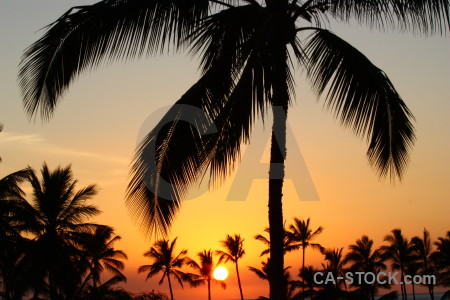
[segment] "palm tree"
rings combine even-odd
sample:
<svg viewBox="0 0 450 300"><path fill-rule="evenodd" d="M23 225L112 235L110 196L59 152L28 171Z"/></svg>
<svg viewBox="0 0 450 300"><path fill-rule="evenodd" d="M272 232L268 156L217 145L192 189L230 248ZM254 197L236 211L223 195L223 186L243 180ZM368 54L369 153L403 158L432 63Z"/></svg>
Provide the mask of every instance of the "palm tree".
<svg viewBox="0 0 450 300"><path fill-rule="evenodd" d="M268 247L262 251L260 255L260 256L264 256L265 255L270 254L270 247L271 245L270 240L268 237L264 236L262 234L258 234L254 236L255 239L263 243ZM284 230L283 245L283 251L284 255L286 253L294 250L294 247L292 246L292 242L289 237L286 230ZM264 228L264 232L268 233L270 237L270 231L269 227Z"/></svg>
<svg viewBox="0 0 450 300"><path fill-rule="evenodd" d="M226 239L221 242L222 246L226 249L226 251L218 250L216 252L217 255L219 255L219 259L218 263L220 264L223 260L226 264L226 262L230 261L234 263L235 265L238 282L239 289L241 298L241 300L244 300L240 277L239 272L238 261L244 256L245 252L243 245L244 239L239 235L235 233L234 237L227 235Z"/></svg>
<svg viewBox="0 0 450 300"><path fill-rule="evenodd" d="M305 69L315 91L320 96L327 90L326 105L346 127L351 127L357 135L366 136L369 144L367 155L369 162L382 176L402 177L409 160L409 152L415 139L411 113L384 72L377 68L360 52L326 28L332 18L342 23L354 20L359 24L384 30L397 28L425 34L446 33L449 27L448 4L446 0L265 0L104 0L95 4L72 8L49 26L43 36L26 50L21 62L19 77L25 107L30 117L39 112L45 119L50 118L63 94L78 75L99 65L101 61L126 59L171 50L186 49L201 56L201 77L180 99L153 131L148 134L137 149L128 190L127 201L138 222L145 225L149 233L156 231L167 233L184 196L209 169L212 184L222 181L237 164L242 143L248 143L255 119L272 109L273 119L270 159L268 201L271 248L270 253L274 269L270 283L271 299L281 299L283 271L283 233L282 195L286 149L286 125L288 109L294 97L292 71L296 63Z"/></svg>
<svg viewBox="0 0 450 300"><path fill-rule="evenodd" d="M326 250L323 252L325 256L326 265L322 265L325 271L333 273L333 278L344 277L344 268L345 262L344 264L343 248L336 248L334 249L330 249ZM335 290L336 289L340 289L339 288L344 282L345 281L339 280L338 279L334 285Z"/></svg>
<svg viewBox="0 0 450 300"><path fill-rule="evenodd" d="M88 271L85 282L92 281L92 291L94 294L101 283L100 278L101 273L106 269L112 273L116 279L113 281L117 282L117 280L126 281L126 277L122 272L125 266L122 259L127 259L127 255L121 250L114 250L114 243L120 240L120 236L114 234L113 228L106 226L99 226L95 228L93 233L85 235L82 240L82 258L87 261Z"/></svg>
<svg viewBox="0 0 450 300"><path fill-rule="evenodd" d="M153 289L151 292L141 292L133 297L133 300L169 300L168 296L164 294L159 292L155 292Z"/></svg>
<svg viewBox="0 0 450 300"><path fill-rule="evenodd" d="M298 286L302 287L302 292L297 295L302 299L309 297L312 299L315 294L317 290L320 286L317 283L314 276L318 271L318 269L311 266L307 266L301 269L300 268L299 276L302 280L299 282Z"/></svg>
<svg viewBox="0 0 450 300"><path fill-rule="evenodd" d="M413 249L416 253L419 260L419 265L420 269L419 271L421 275L434 275L436 270L432 262L431 256L432 252L432 246L429 232L424 228L423 237L413 237L411 241ZM431 283L427 284L427 285L431 300L434 300L434 285Z"/></svg>
<svg viewBox="0 0 450 300"><path fill-rule="evenodd" d="M213 254L212 250L203 250L203 252L199 252L197 255L200 260L200 264L193 260L191 260L187 263L198 272L197 276L191 281L191 285L195 287L206 284L208 291L208 300L211 300L211 283L220 284L223 289L226 289L226 284L222 281L216 280L213 276L213 272L217 265L214 263Z"/></svg>
<svg viewBox="0 0 450 300"><path fill-rule="evenodd" d="M10 238L20 237L20 233L23 221L20 218L20 212L26 200L24 199L25 194L21 188L20 183L27 179L28 173L32 170L28 168L27 169L23 169L8 175L0 179L0 240L5 242Z"/></svg>
<svg viewBox="0 0 450 300"><path fill-rule="evenodd" d="M74 294L77 285L81 279L77 267L80 253L78 246L83 233L94 228L95 224L85 223L86 219L101 213L94 205L84 203L96 194L96 185L90 185L77 191L76 186L77 181L73 177L70 166L63 168L58 167L55 171L50 171L45 162L41 171L42 180L38 179L37 175L32 171L28 173L28 178L33 190L31 203L27 207L22 217L27 226L26 231L33 235L33 243L30 244L22 263L29 266L33 271L29 276L35 286L34 297L37 298L42 287L42 280L46 279L51 300L56 299L64 294L67 298Z"/></svg>
<svg viewBox="0 0 450 300"><path fill-rule="evenodd" d="M445 237L439 237L435 243L437 250L432 253L431 257L436 266L439 271L439 284L446 287L450 287L450 230ZM450 294L450 290L446 293Z"/></svg>
<svg viewBox="0 0 450 300"><path fill-rule="evenodd" d="M130 293L125 290L121 288L114 288L114 285L125 280L125 278L120 276L116 275L94 288L94 286L89 286L83 287L83 289L78 295L77 293L76 299L83 300L132 300L133 298Z"/></svg>
<svg viewBox="0 0 450 300"><path fill-rule="evenodd" d="M319 235L323 231L323 227L319 226L316 230L312 231L314 230L310 227L310 217L305 221L294 217L294 223L289 226L290 231L287 232L288 237L291 242L293 249L297 249L302 248L302 270L305 265L305 252L308 247L318 250L322 252L325 250L320 244L310 242ZM303 291L304 293L304 286Z"/></svg>
<svg viewBox="0 0 450 300"><path fill-rule="evenodd" d="M1 293L5 299L10 299L21 298L24 291L20 284L21 281L16 264L23 253L25 241L20 234L24 227L23 221L21 217L23 213L24 204L26 203L25 194L20 187L20 183L24 181L27 177L30 169L24 169L8 175L0 179L0 276L2 289Z"/></svg>
<svg viewBox="0 0 450 300"><path fill-rule="evenodd" d="M266 262L261 262L261 266L262 265L260 269L250 266L248 266L248 269L256 275L260 279L269 281L271 277L270 272L270 258L268 258ZM289 266L284 268L284 275L283 277L285 289L284 294L286 295L286 299L290 299L290 295L293 291L294 290L289 287L291 283L289 270L291 267ZM267 298L262 296L257 299L269 299Z"/></svg>
<svg viewBox="0 0 450 300"><path fill-rule="evenodd" d="M353 272L358 272L371 273L377 276L380 271L386 269L386 265L383 263L383 259L379 249L373 249L373 240L364 234L361 238L356 241L356 243L349 246L349 251L345 257L343 263L345 264L350 263L352 264L349 269ZM362 283L363 292L373 300L378 286L377 281L371 284Z"/></svg>
<svg viewBox="0 0 450 300"><path fill-rule="evenodd" d="M162 240L155 242L153 247L148 251L144 253L144 256L153 260L153 264L140 266L137 273L148 272L146 280L161 272L164 273L159 283L159 285L163 283L165 278L167 277L170 293L171 300L174 300L171 281L171 277L174 277L183 288L183 281L191 282L192 278L191 274L180 271L180 269L191 260L186 255L188 251L183 249L176 257L174 249L176 244L177 238L176 238L171 242L168 240Z"/></svg>
<svg viewBox="0 0 450 300"><path fill-rule="evenodd" d="M413 260L413 248L411 243L402 234L401 229L392 229L391 234L385 235L384 241L385 241L391 244L386 246L386 245L381 247L382 254L385 259L390 259L392 262L392 268L395 270L400 270L401 274L401 280L403 280L405 275L407 265ZM405 284L401 285L402 299L406 300L406 289Z"/></svg>

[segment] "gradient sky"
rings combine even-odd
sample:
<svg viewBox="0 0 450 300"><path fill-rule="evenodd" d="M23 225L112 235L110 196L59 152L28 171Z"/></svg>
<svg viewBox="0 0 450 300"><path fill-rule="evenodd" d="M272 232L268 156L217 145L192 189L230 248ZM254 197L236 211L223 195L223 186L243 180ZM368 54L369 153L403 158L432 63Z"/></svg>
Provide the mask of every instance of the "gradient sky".
<svg viewBox="0 0 450 300"><path fill-rule="evenodd" d="M294 138L288 141L287 178L299 178L304 189L297 194L292 180L286 180L284 195L284 216L289 224L294 216L301 218L311 217L313 227L322 226L326 229L316 240L327 248L346 247L364 234L374 239L377 246L381 245L385 234L395 228L401 228L408 238L420 234L425 226L434 240L450 229L449 213L450 209L450 162L449 37L422 38L411 34L381 33L364 28L342 25L331 29L370 58L374 64L385 71L415 116L417 141L411 156L411 162L403 182L392 184L387 180L380 180L370 168L365 157L366 143L341 126L315 99L300 70L296 70L296 100L289 113L289 122ZM51 168L71 164L80 188L95 182L101 190L93 201L104 213L94 221L112 226L123 240L115 245L129 254L125 272L128 279L127 288L134 291L155 289L168 292L166 285L158 286L156 278L145 283L143 274L136 274L138 266L149 263L142 255L151 245L132 222L124 204L128 168L141 128L152 128L144 122L148 118L155 123L158 111L177 100L198 79L197 60L183 53L103 66L76 81L60 103L53 118L48 122L28 119L24 112L17 82L18 63L23 50L42 35L39 29L50 23L72 6L92 3L96 1L18 0L1 0L0 5L0 123L4 124L4 130L0 135L0 177L29 165L38 171L45 160ZM260 266L259 252L265 247L252 238L267 226L267 181L263 179L267 172L256 174L255 159L267 164L267 157L257 146L266 144L270 126L255 128L254 138L244 154L238 177L231 176L222 187L196 196L195 192L184 204L173 226L170 238L178 237L178 250L186 248L191 256L204 249L218 249L226 234L240 233L245 239L246 255L241 263L244 293L246 297L256 297L266 293L267 285L246 270L246 266ZM213 299L233 299L239 296L234 273L230 264L229 288L223 292L218 286L213 288ZM177 285L175 295L178 300L206 298L206 287L181 291ZM286 264L293 266L292 276L297 275L300 264L300 252L287 255ZM320 267L321 255L307 251L307 263ZM228 201L231 190L247 196L243 201ZM248 191L243 183L245 178L251 178L252 184ZM311 200L315 190L321 201L301 201ZM302 167L300 151L307 168Z"/></svg>

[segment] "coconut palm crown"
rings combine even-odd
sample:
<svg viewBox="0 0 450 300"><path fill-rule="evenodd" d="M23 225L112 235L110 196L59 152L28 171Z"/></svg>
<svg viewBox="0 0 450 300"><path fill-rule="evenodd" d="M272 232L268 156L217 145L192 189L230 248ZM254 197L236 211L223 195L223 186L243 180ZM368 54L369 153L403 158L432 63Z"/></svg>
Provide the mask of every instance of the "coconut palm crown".
<svg viewBox="0 0 450 300"><path fill-rule="evenodd" d="M128 59L156 54L168 50L185 50L200 56L201 77L176 103L156 127L142 141L135 154L128 191L128 203L135 217L149 232L167 233L182 200L191 187L209 170L211 184L220 183L238 163L242 143L249 143L252 126L256 119L272 109L273 116L272 140L269 176L269 217L271 249L271 299L281 299L283 271L283 236L282 193L286 152L286 122L288 109L294 97L294 69L297 64L305 70L314 90L319 96L325 93L325 104L344 125L352 129L356 135L366 137L369 145L367 153L369 162L382 177L401 178L409 161L409 153L415 139L411 113L387 76L359 51L329 30L330 21L346 22L353 21L377 30L397 29L425 34L446 33L449 27L448 0L153 0L104 0L92 5L73 7L48 27L43 36L26 50L20 65L19 80L26 110L30 116L40 113L44 119L50 118L62 96L77 76L98 66L101 62Z"/></svg>

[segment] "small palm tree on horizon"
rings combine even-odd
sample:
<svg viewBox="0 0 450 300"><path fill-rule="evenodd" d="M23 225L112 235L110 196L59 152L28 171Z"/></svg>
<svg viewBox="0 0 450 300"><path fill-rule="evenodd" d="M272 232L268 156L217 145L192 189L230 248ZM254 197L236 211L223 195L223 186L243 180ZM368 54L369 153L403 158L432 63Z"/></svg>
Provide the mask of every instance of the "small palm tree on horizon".
<svg viewBox="0 0 450 300"><path fill-rule="evenodd" d="M287 231L287 236L290 241L290 246L293 250L302 249L302 259L301 270L303 270L305 263L305 258L306 248L310 247L315 250L319 250L320 252L324 252L324 247L317 243L311 243L317 236L323 232L323 227L319 226L317 229L313 230L310 225L310 218L303 220L294 217L294 223L289 226L289 231ZM302 288L304 293L304 286L303 288Z"/></svg>
<svg viewBox="0 0 450 300"><path fill-rule="evenodd" d="M146 280L154 276L159 273L163 273L163 274L158 284L163 284L165 278L167 278L171 300L174 300L171 278L172 277L183 287L183 282L192 282L193 278L192 274L184 272L180 270L184 265L189 264L190 260L187 256L188 251L184 249L180 251L176 256L175 253L175 246L177 241L176 237L171 243L170 240L162 240L156 241L149 251L145 252L144 256L151 259L153 264L139 266L138 273L147 273Z"/></svg>
<svg viewBox="0 0 450 300"><path fill-rule="evenodd" d="M233 236L227 235L225 240L221 241L222 246L226 249L226 251L218 250L216 252L217 255L219 255L219 259L218 264L222 262L226 263L230 261L234 263L237 277L239 290L240 292L241 300L244 300L240 276L239 271L238 262L245 254L245 252L243 244L244 240L238 233Z"/></svg>
<svg viewBox="0 0 450 300"><path fill-rule="evenodd" d="M373 244L373 240L364 234L361 238L356 241L356 243L349 246L349 251L345 257L343 262L344 264L351 263L349 270L352 272L361 272L375 274L375 276L378 276L379 272L386 269L386 265L384 264L384 260L379 249L374 249ZM374 300L375 295L378 287L383 285L378 284L375 282L372 284L363 283L355 285L361 287L364 293L369 296L371 300Z"/></svg>
<svg viewBox="0 0 450 300"><path fill-rule="evenodd" d="M383 258L391 260L392 270L400 270L402 281L406 273L406 268L409 263L413 260L414 256L413 248L411 242L407 238L402 235L401 229L393 229L390 234L389 234L384 237L384 241L388 242L390 245L383 245L380 249L382 253ZM407 300L406 285L401 285L402 300Z"/></svg>
<svg viewBox="0 0 450 300"><path fill-rule="evenodd" d="M267 248L263 250L260 254L260 256L264 256L270 254L270 248L271 244L270 239L270 231L269 227L264 228L264 232L269 234L269 238L261 234L258 234L254 236L254 240L255 239L261 242L267 246ZM289 238L288 234L286 230L284 230L283 243L283 254L287 254L285 253L295 250L292 246L292 242Z"/></svg>
<svg viewBox="0 0 450 300"><path fill-rule="evenodd" d="M439 237L437 241L433 244L438 248L432 253L431 257L433 261L436 265L438 272L438 284L446 287L450 287L450 231L448 231L445 237ZM450 289L445 293L450 296Z"/></svg>
<svg viewBox="0 0 450 300"><path fill-rule="evenodd" d="M270 269L270 258L267 258L267 260L261 262L261 266L262 267L258 268L252 266L248 266L249 271L253 273L259 278L263 280L269 281L270 276L271 278ZM291 282L290 279L290 273L289 271L291 267L289 266L284 268L284 274L283 279L285 284L283 285L286 287L284 291L285 295L286 295L286 299L289 299L290 294L294 291L289 286ZM257 299L268 300L269 298L262 296L261 296Z"/></svg>
<svg viewBox="0 0 450 300"><path fill-rule="evenodd" d="M93 292L101 285L100 278L101 274L105 269L112 273L115 282L126 281L126 277L122 272L125 266L123 260L129 259L124 251L115 249L113 244L121 240L121 236L115 235L113 227L103 225L95 228L93 233L89 233L83 236L81 243L82 259L86 261L88 273L84 282L92 281Z"/></svg>
<svg viewBox="0 0 450 300"><path fill-rule="evenodd" d="M422 238L417 236L412 238L411 242L414 250L417 254L418 261L419 265L419 270L418 270L421 275L436 275L436 268L432 260L432 246L430 234L424 227ZM434 300L434 284L431 282L427 284L428 291L432 300Z"/></svg>
<svg viewBox="0 0 450 300"><path fill-rule="evenodd" d="M211 283L219 284L223 289L226 289L226 285L225 282L217 280L213 277L213 272L217 265L214 261L214 253L211 249L209 250L204 250L196 255L199 258L200 262L198 263L194 260L191 259L188 263L190 267L197 271L196 277L191 282L191 286L196 287L206 284L208 292L208 300L211 300Z"/></svg>

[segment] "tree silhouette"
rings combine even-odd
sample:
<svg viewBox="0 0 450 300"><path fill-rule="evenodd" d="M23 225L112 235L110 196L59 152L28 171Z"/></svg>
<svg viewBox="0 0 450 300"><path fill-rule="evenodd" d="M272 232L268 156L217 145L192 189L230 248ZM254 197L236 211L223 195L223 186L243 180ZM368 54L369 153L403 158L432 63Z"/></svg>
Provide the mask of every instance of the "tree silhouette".
<svg viewBox="0 0 450 300"><path fill-rule="evenodd" d="M127 255L121 250L114 249L114 243L120 240L120 236L114 234L114 229L108 226L97 226L92 234L84 235L81 241L82 247L82 259L87 261L87 265L88 273L85 280L86 282L91 281L92 285L91 294L94 294L120 281L126 281L126 277L122 272L125 266L122 259L127 259ZM105 269L112 273L114 280L109 280L109 284L105 285L100 290L99 285L101 285L100 276Z"/></svg>
<svg viewBox="0 0 450 300"><path fill-rule="evenodd" d="M411 241L413 248L417 255L419 267L419 271L421 275L435 275L436 270L431 258L432 250L432 245L429 232L425 228L423 232L423 237L413 237ZM434 286L432 282L427 285L431 300L434 300Z"/></svg>
<svg viewBox="0 0 450 300"><path fill-rule="evenodd" d="M260 255L261 257L270 253L270 248L271 244L269 238L266 237L261 234L258 234L254 236L255 239L263 243L268 247L262 251ZM283 245L283 252L284 254L288 252L292 251L295 249L292 245L292 242L289 237L286 230L284 230ZM264 229L264 232L268 233L270 237L270 231L269 227L268 227Z"/></svg>
<svg viewBox="0 0 450 300"><path fill-rule="evenodd" d="M174 250L177 239L176 237L171 243L169 240L161 240L156 242L152 248L143 255L153 260L153 264L140 266L138 270L139 273L147 273L146 279L150 278L161 272L164 274L158 284L163 284L165 278L167 278L169 286L171 300L174 300L172 288L171 277L174 277L183 288L183 281L191 282L192 278L191 274L183 272L180 269L191 260L186 255L188 250L182 250L176 257Z"/></svg>
<svg viewBox="0 0 450 300"><path fill-rule="evenodd" d="M219 255L219 259L218 263L220 264L223 260L226 264L226 262L230 261L234 263L235 265L238 282L239 289L241 298L241 300L244 300L240 276L239 273L238 261L244 256L245 252L243 245L244 239L240 235L236 234L233 236L228 235L224 241L221 241L222 246L226 249L226 251L218 250L216 252L217 255Z"/></svg>
<svg viewBox="0 0 450 300"><path fill-rule="evenodd" d="M408 153L415 139L411 121L412 115L384 72L377 68L359 51L327 29L331 19L343 22L354 20L359 24L384 30L397 28L427 34L447 32L449 27L448 3L444 0L291 0L237 0L104 0L92 5L73 7L49 26L43 36L26 50L21 62L19 77L25 108L30 116L40 112L44 118L50 118L61 97L77 76L97 66L102 62L140 57L172 49L186 49L201 56L201 78L185 93L154 130L147 135L136 151L128 193L128 203L137 221L146 226L151 234L154 230L166 233L187 192L209 169L212 184L221 182L237 164L242 143L248 143L254 121L271 109L273 114L269 177L269 218L271 249L271 262L274 266L270 281L271 299L283 299L283 233L282 194L286 153L286 124L288 109L294 97L293 67L297 64L304 68L317 95L327 94L325 104L346 127L350 127L359 136L366 136L369 146L367 153L369 163L383 176L402 177L409 159Z"/></svg>
<svg viewBox="0 0 450 300"><path fill-rule="evenodd" d="M344 278L344 264L343 248L337 248L333 249L328 249L323 252L325 256L325 260L326 264L322 264L324 271L329 272L333 274L333 278L337 279L339 277ZM336 283L333 283L330 290L335 291L340 291L340 287L346 283L342 280L336 280Z"/></svg>
<svg viewBox="0 0 450 300"><path fill-rule="evenodd" d="M450 287L450 230L445 237L439 237L435 243L437 250L432 253L431 257L439 271L438 278L438 284L446 287ZM450 294L449 290L446 294Z"/></svg>
<svg viewBox="0 0 450 300"><path fill-rule="evenodd" d="M407 238L404 237L400 229L392 229L391 234L385 235L384 241L385 241L391 244L387 246L382 246L380 249L384 258L392 260L392 268L395 270L400 270L401 274L401 279L403 282L405 274L407 265L413 260L413 250L412 245ZM401 284L402 299L406 300L406 286Z"/></svg>
<svg viewBox="0 0 450 300"><path fill-rule="evenodd" d="M195 287L206 284L208 291L208 300L211 300L211 283L220 284L223 289L226 289L226 284L222 281L215 280L213 276L213 272L217 265L214 263L213 254L212 250L203 250L203 252L199 252L197 255L200 261L200 264L193 260L190 260L188 263L193 269L197 271L196 278L192 279L191 285Z"/></svg>
<svg viewBox="0 0 450 300"><path fill-rule="evenodd" d="M130 293L125 290L121 288L113 288L116 284L124 281L125 279L124 277L117 275L95 287L93 286L88 286L83 289L81 293L77 294L75 299L80 300L130 300L134 299Z"/></svg>
<svg viewBox="0 0 450 300"><path fill-rule="evenodd" d="M85 203L96 194L96 188L93 184L75 191L77 181L73 179L73 175L70 166L63 168L58 167L54 171L50 171L44 162L41 172L41 181L33 171L28 172L28 180L33 189L31 202L26 209L22 217L26 225L26 231L33 235L33 242L30 243L22 262L32 270L29 275L31 281L34 286L34 297L37 298L43 287L48 284L49 298L53 300L63 296L70 298L75 292L76 287L80 280L79 272L77 268L77 258L80 253L78 247L81 238L86 231L94 229L96 224L85 223L86 219L101 213L96 207ZM46 283L41 282L45 279Z"/></svg>
<svg viewBox="0 0 450 300"><path fill-rule="evenodd" d="M356 243L349 246L349 251L345 257L343 262L344 264L351 263L351 265L349 268L351 272L358 272L371 273L376 275L374 276L378 276L379 272L386 269L386 265L384 263L379 249L373 249L373 240L364 234L361 238L356 241ZM373 300L376 293L377 289L380 285L376 280L373 284L364 283L364 282L357 285L361 286L364 294L369 297Z"/></svg>
<svg viewBox="0 0 450 300"><path fill-rule="evenodd" d="M25 225L22 218L24 206L26 205L25 194L20 187L20 183L27 179L29 169L24 169L8 175L0 179L0 274L2 290L1 293L5 299L20 299L25 291L23 287L19 285L20 277L17 272L16 263L23 254L25 241L20 234Z"/></svg>
<svg viewBox="0 0 450 300"><path fill-rule="evenodd" d="M289 231L286 233L291 243L291 248L295 250L301 248L302 250L302 270L305 265L305 253L307 248L310 247L317 250L323 252L324 248L319 244L310 242L319 235L324 230L320 225L314 232L310 226L310 217L305 221L294 217L294 223L289 226ZM303 291L304 293L304 286Z"/></svg>
<svg viewBox="0 0 450 300"><path fill-rule="evenodd" d="M250 266L248 266L248 269L256 275L260 279L269 281L270 277L271 277L270 272L270 258L268 258L266 262L261 262L261 266L262 265L260 269ZM290 274L289 272L290 266L284 268L284 274L283 278L285 290L284 293L286 299L290 299L290 296L293 291L294 290L290 288ZM261 296L257 299L267 299L269 298Z"/></svg>

